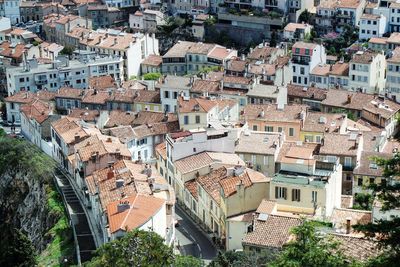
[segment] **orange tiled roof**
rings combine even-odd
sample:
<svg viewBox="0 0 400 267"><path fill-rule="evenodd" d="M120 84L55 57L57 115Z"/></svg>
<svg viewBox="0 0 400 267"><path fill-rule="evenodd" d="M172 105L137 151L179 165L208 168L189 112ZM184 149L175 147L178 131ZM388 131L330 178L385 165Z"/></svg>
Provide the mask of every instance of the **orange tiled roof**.
<svg viewBox="0 0 400 267"><path fill-rule="evenodd" d="M127 197L121 199L116 201L110 202L107 206L107 213L109 225L110 232L114 233L118 231L124 231L126 232L137 228L141 226L147 222L159 212L165 204L165 200L151 196L147 196L138 194L134 194L134 195ZM118 211L118 207L125 207L119 211Z"/></svg>
<svg viewBox="0 0 400 267"><path fill-rule="evenodd" d="M37 99L31 103L22 105L20 109L21 112L24 113L27 118L36 120L39 124L43 123L49 116L51 114L52 110L51 106L49 104L38 99Z"/></svg>

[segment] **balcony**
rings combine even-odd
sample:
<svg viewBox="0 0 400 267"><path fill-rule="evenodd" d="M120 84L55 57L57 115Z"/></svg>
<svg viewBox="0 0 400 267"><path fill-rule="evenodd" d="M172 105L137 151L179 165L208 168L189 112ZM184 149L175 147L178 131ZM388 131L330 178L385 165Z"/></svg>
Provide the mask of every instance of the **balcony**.
<svg viewBox="0 0 400 267"><path fill-rule="evenodd" d="M45 77L45 79L35 79L35 84L38 85L44 85L48 83L48 81Z"/></svg>
<svg viewBox="0 0 400 267"><path fill-rule="evenodd" d="M296 64L305 65L309 65L310 60L308 59L302 59L296 58L292 58L292 63Z"/></svg>

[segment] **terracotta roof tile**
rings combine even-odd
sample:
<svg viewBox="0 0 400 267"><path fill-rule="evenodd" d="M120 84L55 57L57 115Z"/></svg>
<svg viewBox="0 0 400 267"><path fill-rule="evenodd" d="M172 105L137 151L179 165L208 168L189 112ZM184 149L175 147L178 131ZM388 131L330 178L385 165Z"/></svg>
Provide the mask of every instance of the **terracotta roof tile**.
<svg viewBox="0 0 400 267"><path fill-rule="evenodd" d="M221 110L225 108L225 107L229 107L233 106L236 102L234 100L224 99L215 99L195 98L191 98L188 100L183 99L185 98L179 97L178 99L179 113L204 112L208 113L209 111L215 107L217 107Z"/></svg>
<svg viewBox="0 0 400 267"><path fill-rule="evenodd" d="M159 144L155 147L155 151L165 160L167 159L166 144L166 142L163 142Z"/></svg>
<svg viewBox="0 0 400 267"><path fill-rule="evenodd" d="M376 163L374 159L375 157L388 159L392 157L392 153L372 152L370 152L362 151L361 154L360 160L357 165L352 174L359 175L377 176L379 177L383 176L383 169L379 166Z"/></svg>
<svg viewBox="0 0 400 267"><path fill-rule="evenodd" d="M198 200L198 185L195 179L192 180L188 181L184 183L184 185L186 189L190 192L194 199Z"/></svg>
<svg viewBox="0 0 400 267"><path fill-rule="evenodd" d="M149 55L149 56L145 58L141 64L144 65L156 66L157 67L161 65L162 63L162 57L158 55Z"/></svg>
<svg viewBox="0 0 400 267"><path fill-rule="evenodd" d="M253 231L246 234L243 239L243 244L245 245L266 247L279 249L290 240L291 234L291 228L301 225L301 220L297 218L288 217L273 215L268 215L267 220L262 220L256 219Z"/></svg>
<svg viewBox="0 0 400 267"><path fill-rule="evenodd" d="M89 80L89 87L93 89L102 90L110 89L111 88L116 89L117 87L116 83L114 78L110 76L100 76L98 77L91 77Z"/></svg>
<svg viewBox="0 0 400 267"><path fill-rule="evenodd" d="M313 99L323 101L326 97L327 90L315 87L308 87L307 90L304 90L304 87L296 85L290 84L287 85L288 96L305 98L306 99Z"/></svg>
<svg viewBox="0 0 400 267"><path fill-rule="evenodd" d="M331 134L325 134L324 137L324 141L320 148L320 153L324 155L329 155L352 156L356 156L358 151L359 147L355 146L356 142L355 140L351 140L351 135ZM356 136L357 140L359 140L360 136ZM340 146L337 145L340 144Z"/></svg>
<svg viewBox="0 0 400 267"><path fill-rule="evenodd" d="M283 110L277 109L277 104L266 104L264 105L249 105L245 106L244 111L244 116L246 120L252 120L257 119L255 120L272 121L300 121L300 113L305 112L308 107L305 105L286 105Z"/></svg>
<svg viewBox="0 0 400 267"><path fill-rule="evenodd" d="M346 121L346 114L332 114L317 112L308 112L305 118L303 125L302 131L325 133L339 132L338 130Z"/></svg>
<svg viewBox="0 0 400 267"><path fill-rule="evenodd" d="M361 53L355 53L350 61L351 63L368 64L372 62L374 58L379 54L377 53L366 51L361 51Z"/></svg>
<svg viewBox="0 0 400 267"><path fill-rule="evenodd" d="M274 155L279 148L277 147L280 141L280 139L283 140L283 138L280 138L280 133L273 133L255 132L257 131L252 132L248 131L250 132L242 133L239 138L238 142L235 148L235 153L248 153L253 154L270 155Z"/></svg>
<svg viewBox="0 0 400 267"><path fill-rule="evenodd" d="M110 202L107 206L107 213L109 225L110 232L114 233L118 231L123 231L127 232L142 226L158 213L162 208L165 203L165 200L151 196L146 196L138 194L133 195L113 202ZM118 207L124 207L119 212Z"/></svg>
<svg viewBox="0 0 400 267"><path fill-rule="evenodd" d="M49 104L38 99L36 99L31 103L22 105L20 109L21 112L24 113L27 118L36 120L39 124L43 123L50 115L52 112L52 108Z"/></svg>
<svg viewBox="0 0 400 267"><path fill-rule="evenodd" d="M278 49L274 47L263 46L261 47L257 46L248 54L247 59L254 60L269 59L272 55L278 51Z"/></svg>
<svg viewBox="0 0 400 267"><path fill-rule="evenodd" d="M256 213L271 214L276 211L277 205L276 201L271 200L263 199L259 206L258 207L256 211Z"/></svg>
<svg viewBox="0 0 400 267"><path fill-rule="evenodd" d="M332 236L339 241L339 248L344 254L346 258L358 260L364 262L373 257L376 257L383 252L379 247L377 242L370 239L336 234Z"/></svg>
<svg viewBox="0 0 400 267"><path fill-rule="evenodd" d="M346 109L362 110L365 104L365 103L369 102L375 98L375 96L370 94L366 94L357 92L357 93L341 90L330 89L326 91L326 98L322 102L323 105L328 106L338 107Z"/></svg>
<svg viewBox="0 0 400 267"><path fill-rule="evenodd" d="M193 85L190 91L192 92L201 93L207 92L211 93L218 92L220 87L220 83L219 82L203 80L197 80L195 81L194 81Z"/></svg>
<svg viewBox="0 0 400 267"><path fill-rule="evenodd" d="M76 118L80 119L86 122L96 122L100 115L100 111L98 110L79 109L72 109L70 113L68 115L69 117Z"/></svg>
<svg viewBox="0 0 400 267"><path fill-rule="evenodd" d="M195 171L201 168L208 166L213 163L213 161L211 157L206 153L208 152L203 152L198 154L197 154L175 161L174 164L177 170L182 174L183 174Z"/></svg>
<svg viewBox="0 0 400 267"><path fill-rule="evenodd" d="M334 224L334 228L337 229L345 230L346 228L347 220L350 219L350 222L351 226L361 224L359 225L364 225L372 222L372 212L370 211L361 210L349 209L335 208L332 213L330 220Z"/></svg>

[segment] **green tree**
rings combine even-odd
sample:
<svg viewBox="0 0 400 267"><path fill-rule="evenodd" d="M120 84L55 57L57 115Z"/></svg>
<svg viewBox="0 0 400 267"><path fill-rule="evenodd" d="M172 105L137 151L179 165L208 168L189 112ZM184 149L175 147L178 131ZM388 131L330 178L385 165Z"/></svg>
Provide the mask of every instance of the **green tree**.
<svg viewBox="0 0 400 267"><path fill-rule="evenodd" d="M70 56L72 55L74 50L73 47L69 46L65 46L60 52L61 55L66 55Z"/></svg>
<svg viewBox="0 0 400 267"><path fill-rule="evenodd" d="M270 47L276 47L277 43L277 39L278 37L276 31L272 31L271 35L270 44L269 43Z"/></svg>
<svg viewBox="0 0 400 267"><path fill-rule="evenodd" d="M367 210L371 210L372 209L373 197L371 194L365 193L359 193L355 195L355 205L352 207L355 209Z"/></svg>
<svg viewBox="0 0 400 267"><path fill-rule="evenodd" d="M163 240L157 233L138 230L135 230L128 233L120 239L102 245L96 252L97 256L85 265L90 267L97 266L125 267L128 266L147 266L145 267L154 266L169 266L173 263L174 259L173 253L171 248L163 243Z"/></svg>
<svg viewBox="0 0 400 267"><path fill-rule="evenodd" d="M176 256L173 266L176 267L202 267L204 266L204 262L200 259L190 256Z"/></svg>
<svg viewBox="0 0 400 267"><path fill-rule="evenodd" d="M157 80L161 77L161 73L148 73L143 75L144 80Z"/></svg>
<svg viewBox="0 0 400 267"><path fill-rule="evenodd" d="M269 266L278 267L300 267L304 266L311 267L349 266L339 248L339 244L330 238L320 235L316 230L314 222L304 221L303 224L292 229L292 233L295 235L295 239L287 244L274 262Z"/></svg>
<svg viewBox="0 0 400 267"><path fill-rule="evenodd" d="M35 255L36 257L36 252L31 242L28 238L23 232L16 228L8 224L2 224L1 227L0 257L0 266L4 267L25 266L35 266L36 264Z"/></svg>
<svg viewBox="0 0 400 267"><path fill-rule="evenodd" d="M400 216L391 216L391 218L378 220L377 222L364 225L358 225L354 227L357 230L365 232L367 235L378 239L380 247L386 252L379 257L372 260L370 266L398 266L400 259ZM386 211L400 208L400 185L399 180L400 170L400 154L396 153L391 159L374 158L378 165L382 167L383 171L383 175L387 181L386 183L376 184L369 185L371 190L372 188L373 193L382 204L382 211Z"/></svg>
<svg viewBox="0 0 400 267"><path fill-rule="evenodd" d="M261 253L242 251L231 251L223 252L219 251L218 256L211 262L209 266L214 267L228 267L239 266L243 267L264 266L276 258L276 254L272 253L266 254L268 253Z"/></svg>
<svg viewBox="0 0 400 267"><path fill-rule="evenodd" d="M299 23L303 23L302 22L310 24L311 23L312 15L306 8L299 16L298 21Z"/></svg>

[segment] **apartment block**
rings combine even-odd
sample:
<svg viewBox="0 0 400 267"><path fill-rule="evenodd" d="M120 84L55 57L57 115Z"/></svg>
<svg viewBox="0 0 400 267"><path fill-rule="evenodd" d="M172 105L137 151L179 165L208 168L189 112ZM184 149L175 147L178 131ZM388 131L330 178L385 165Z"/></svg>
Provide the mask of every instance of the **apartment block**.
<svg viewBox="0 0 400 267"><path fill-rule="evenodd" d="M363 14L360 19L359 34L359 39L361 40L365 40L369 39L373 37L382 37L383 35L386 31L387 20L385 16L381 15L365 14Z"/></svg>
<svg viewBox="0 0 400 267"><path fill-rule="evenodd" d="M387 59L386 80L386 89L388 94L394 101L399 102L400 102L400 47L397 47L396 49L392 51L392 55L391 57Z"/></svg>
<svg viewBox="0 0 400 267"><path fill-rule="evenodd" d="M178 97L189 97L190 89L195 79L191 77L186 77L170 75L167 75L161 82L159 85L161 102L164 112L178 112Z"/></svg>
<svg viewBox="0 0 400 267"><path fill-rule="evenodd" d="M52 155L52 151L51 147L48 142L51 140L50 123L60 118L60 116L53 113L53 108L51 104L43 101L39 99L35 99L32 103L22 105L20 109L21 115L21 131L24 137L41 149L50 156Z"/></svg>
<svg viewBox="0 0 400 267"><path fill-rule="evenodd" d="M152 35L139 33L132 34L112 29L98 29L95 31L85 29L81 27L77 27L69 32L66 36L67 44L73 47L97 53L101 55L114 56L118 56L123 58L124 76L124 80L127 80L133 76L137 76L140 75L140 64L145 58L152 54L159 55L159 46L158 41L153 33Z"/></svg>
<svg viewBox="0 0 400 267"><path fill-rule="evenodd" d="M325 64L326 60L326 55L325 48L321 45L316 44L312 43L296 42L292 48L292 57L290 65L293 71L292 83L297 85L308 86L310 82L309 78L311 70L312 70L319 64Z"/></svg>
<svg viewBox="0 0 400 267"><path fill-rule="evenodd" d="M400 30L400 3L394 2L393 1L390 5L390 9L389 26L389 31L393 33L394 32L399 32Z"/></svg>
<svg viewBox="0 0 400 267"><path fill-rule="evenodd" d="M307 214L322 218L330 217L335 207L340 207L341 199L341 190L342 166L336 157L328 158L322 158L317 155L316 151L317 145L311 144L299 144L296 142L286 142L282 148L278 159L280 171L271 179L270 190L270 200L276 201L278 211L294 213Z"/></svg>
<svg viewBox="0 0 400 267"><path fill-rule="evenodd" d="M218 124L223 124L236 123L239 118L239 113L238 104L236 101L227 99L217 99L212 97L204 98L178 97L178 116L181 129L186 130L205 128L209 128L211 125Z"/></svg>
<svg viewBox="0 0 400 267"><path fill-rule="evenodd" d="M283 133L265 132L253 131L245 130L241 132L241 133L237 141L236 140L235 152L247 165L249 167L257 171L262 173L268 177L272 177L275 173L275 164L280 150L283 144L285 137Z"/></svg>
<svg viewBox="0 0 400 267"><path fill-rule="evenodd" d="M354 91L358 91L366 93L374 94L378 94L384 92L385 82L385 78L386 60L384 55L380 53L376 53L365 51L360 51L353 55L353 56L349 63L350 64L349 73L349 87Z"/></svg>
<svg viewBox="0 0 400 267"><path fill-rule="evenodd" d="M300 136L301 126L306 116L308 107L305 105L288 105L280 106L276 104L268 104L264 105L249 105L244 108L242 117L248 124L250 129L254 131L279 132L283 132L285 136L286 140L299 140Z"/></svg>
<svg viewBox="0 0 400 267"><path fill-rule="evenodd" d="M7 76L8 94L10 95L20 91L30 91L34 92L46 89L50 91L55 91L64 86L70 86L83 89L88 87L89 79L91 77L112 75L117 80L123 80L124 70L122 66L123 62L123 58L116 56L114 57L93 55L83 56L76 60L70 60L65 57L58 57L53 63L47 64L41 64L35 59L27 60L22 67L18 67L8 68L6 72Z"/></svg>
<svg viewBox="0 0 400 267"><path fill-rule="evenodd" d="M237 56L237 51L225 48L225 47L214 44L210 44L198 42L198 43L183 41L179 41L171 48L170 48L166 54L162 56L163 60L162 69L163 73L180 75L188 73L196 73L207 67L224 66L226 61L233 57Z"/></svg>

